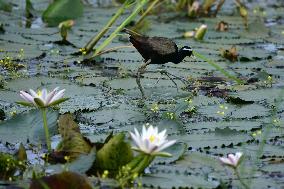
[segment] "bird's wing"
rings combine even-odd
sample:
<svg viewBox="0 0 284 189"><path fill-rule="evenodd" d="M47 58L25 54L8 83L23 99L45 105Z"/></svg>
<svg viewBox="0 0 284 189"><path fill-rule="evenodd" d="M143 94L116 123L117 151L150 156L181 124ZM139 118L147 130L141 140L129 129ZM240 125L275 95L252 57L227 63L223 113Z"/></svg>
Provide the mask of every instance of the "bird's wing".
<svg viewBox="0 0 284 189"><path fill-rule="evenodd" d="M169 55L177 53L178 49L177 45L170 39L162 37L149 37L148 39L147 37L147 42L145 48L149 49L150 51L155 52L155 53L160 55L163 56Z"/></svg>
<svg viewBox="0 0 284 189"><path fill-rule="evenodd" d="M146 61L151 58L151 54L152 54L151 50L148 46L148 45L143 44L145 43L146 40L147 42L148 37L136 37L130 36L130 41L133 45Z"/></svg>

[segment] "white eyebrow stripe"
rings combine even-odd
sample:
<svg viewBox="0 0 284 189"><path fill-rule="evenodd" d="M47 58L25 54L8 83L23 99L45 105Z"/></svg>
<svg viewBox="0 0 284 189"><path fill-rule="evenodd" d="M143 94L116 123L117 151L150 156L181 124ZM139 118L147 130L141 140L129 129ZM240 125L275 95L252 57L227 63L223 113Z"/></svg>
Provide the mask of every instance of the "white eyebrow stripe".
<svg viewBox="0 0 284 189"><path fill-rule="evenodd" d="M191 51L193 50L191 49L183 48L185 49L182 50Z"/></svg>

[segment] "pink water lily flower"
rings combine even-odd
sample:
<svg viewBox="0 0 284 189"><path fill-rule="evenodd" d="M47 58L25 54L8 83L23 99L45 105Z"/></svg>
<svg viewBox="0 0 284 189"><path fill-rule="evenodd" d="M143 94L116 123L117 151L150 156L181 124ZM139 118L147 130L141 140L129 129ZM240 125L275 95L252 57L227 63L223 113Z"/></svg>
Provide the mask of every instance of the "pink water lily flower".
<svg viewBox="0 0 284 189"><path fill-rule="evenodd" d="M20 96L24 99L26 103L30 103L30 104L35 106L46 107L58 104L68 99L62 98L64 94L65 90L66 89L59 90L59 87L54 88L51 92L48 92L45 88L41 90L38 90L38 92L33 91L35 90L30 89L29 92L31 93L28 93L24 91L20 91Z"/></svg>
<svg viewBox="0 0 284 189"><path fill-rule="evenodd" d="M243 156L243 153L242 152L238 152L234 155L235 154L228 154L228 157L227 158L223 157L218 158L220 159L220 160L223 164L231 166L235 168L240 164L242 156Z"/></svg>
<svg viewBox="0 0 284 189"><path fill-rule="evenodd" d="M151 155L167 156L171 156L171 154L164 152L160 152L163 150L173 145L176 141L177 140L167 140L166 130L161 131L163 132L158 132L158 127L154 127L149 124L143 125L143 126L141 135L135 127L134 132L135 133L130 132L131 137L136 145L133 149L140 152ZM148 128L145 127L148 126Z"/></svg>

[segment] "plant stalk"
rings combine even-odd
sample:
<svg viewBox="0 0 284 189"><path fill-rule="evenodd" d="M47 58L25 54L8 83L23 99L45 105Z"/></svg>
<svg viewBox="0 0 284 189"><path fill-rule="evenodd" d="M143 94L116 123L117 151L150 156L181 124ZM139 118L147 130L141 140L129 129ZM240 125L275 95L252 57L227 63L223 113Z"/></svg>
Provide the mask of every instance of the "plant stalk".
<svg viewBox="0 0 284 189"><path fill-rule="evenodd" d="M135 25L139 25L145 18L148 14L154 7L156 4L160 2L160 3L164 1L162 0L157 0L153 1L142 15L136 23Z"/></svg>
<svg viewBox="0 0 284 189"><path fill-rule="evenodd" d="M111 48L104 50L97 54L97 56L111 52L115 51L119 49L126 48L135 48L131 45L126 45L128 46L119 46Z"/></svg>
<svg viewBox="0 0 284 189"><path fill-rule="evenodd" d="M47 121L46 108L42 108L41 111L42 112L43 124L45 133L46 141L49 154L51 151L51 143L49 135L49 131Z"/></svg>
<svg viewBox="0 0 284 189"><path fill-rule="evenodd" d="M240 176L238 171L237 168L234 168L235 173L237 177L240 182L244 187L246 189L250 189L250 187L244 182Z"/></svg>
<svg viewBox="0 0 284 189"><path fill-rule="evenodd" d="M239 84L243 84L244 82L241 80L232 75L226 71L217 64L211 60L207 58L201 54L195 51L193 51L193 55L205 61L215 68L219 71L224 75L229 78L235 81Z"/></svg>
<svg viewBox="0 0 284 189"><path fill-rule="evenodd" d="M96 56L117 36L117 32L118 34L128 23L134 19L144 6L149 0L139 0L138 2L137 0L137 5L135 9L131 14L131 15L127 17L121 25L117 27L115 31L97 48L94 53L92 57L90 58L94 58Z"/></svg>
<svg viewBox="0 0 284 189"><path fill-rule="evenodd" d="M127 8L129 4L130 1L129 0L125 2L122 7L118 9L116 13L108 22L101 31L86 44L84 48L86 50L87 54L91 52L94 47L103 36L109 29L113 24Z"/></svg>

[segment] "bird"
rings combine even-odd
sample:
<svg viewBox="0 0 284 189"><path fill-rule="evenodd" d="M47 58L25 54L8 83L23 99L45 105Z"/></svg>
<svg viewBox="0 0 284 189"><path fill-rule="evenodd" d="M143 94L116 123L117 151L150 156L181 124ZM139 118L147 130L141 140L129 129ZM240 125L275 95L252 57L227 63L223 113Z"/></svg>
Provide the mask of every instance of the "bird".
<svg viewBox="0 0 284 189"><path fill-rule="evenodd" d="M145 95L142 87L140 82L141 74L145 73L146 69L146 67L150 64L164 64L170 62L177 64L181 62L186 56L190 57L191 56L193 51L191 47L187 46L185 46L179 49L174 41L168 38L164 37L156 37L158 36L151 37L143 35L142 35L131 30L125 28L123 31L126 33L130 35L129 40L144 59L144 62L138 70L137 73L136 81L143 98L145 98Z"/></svg>

